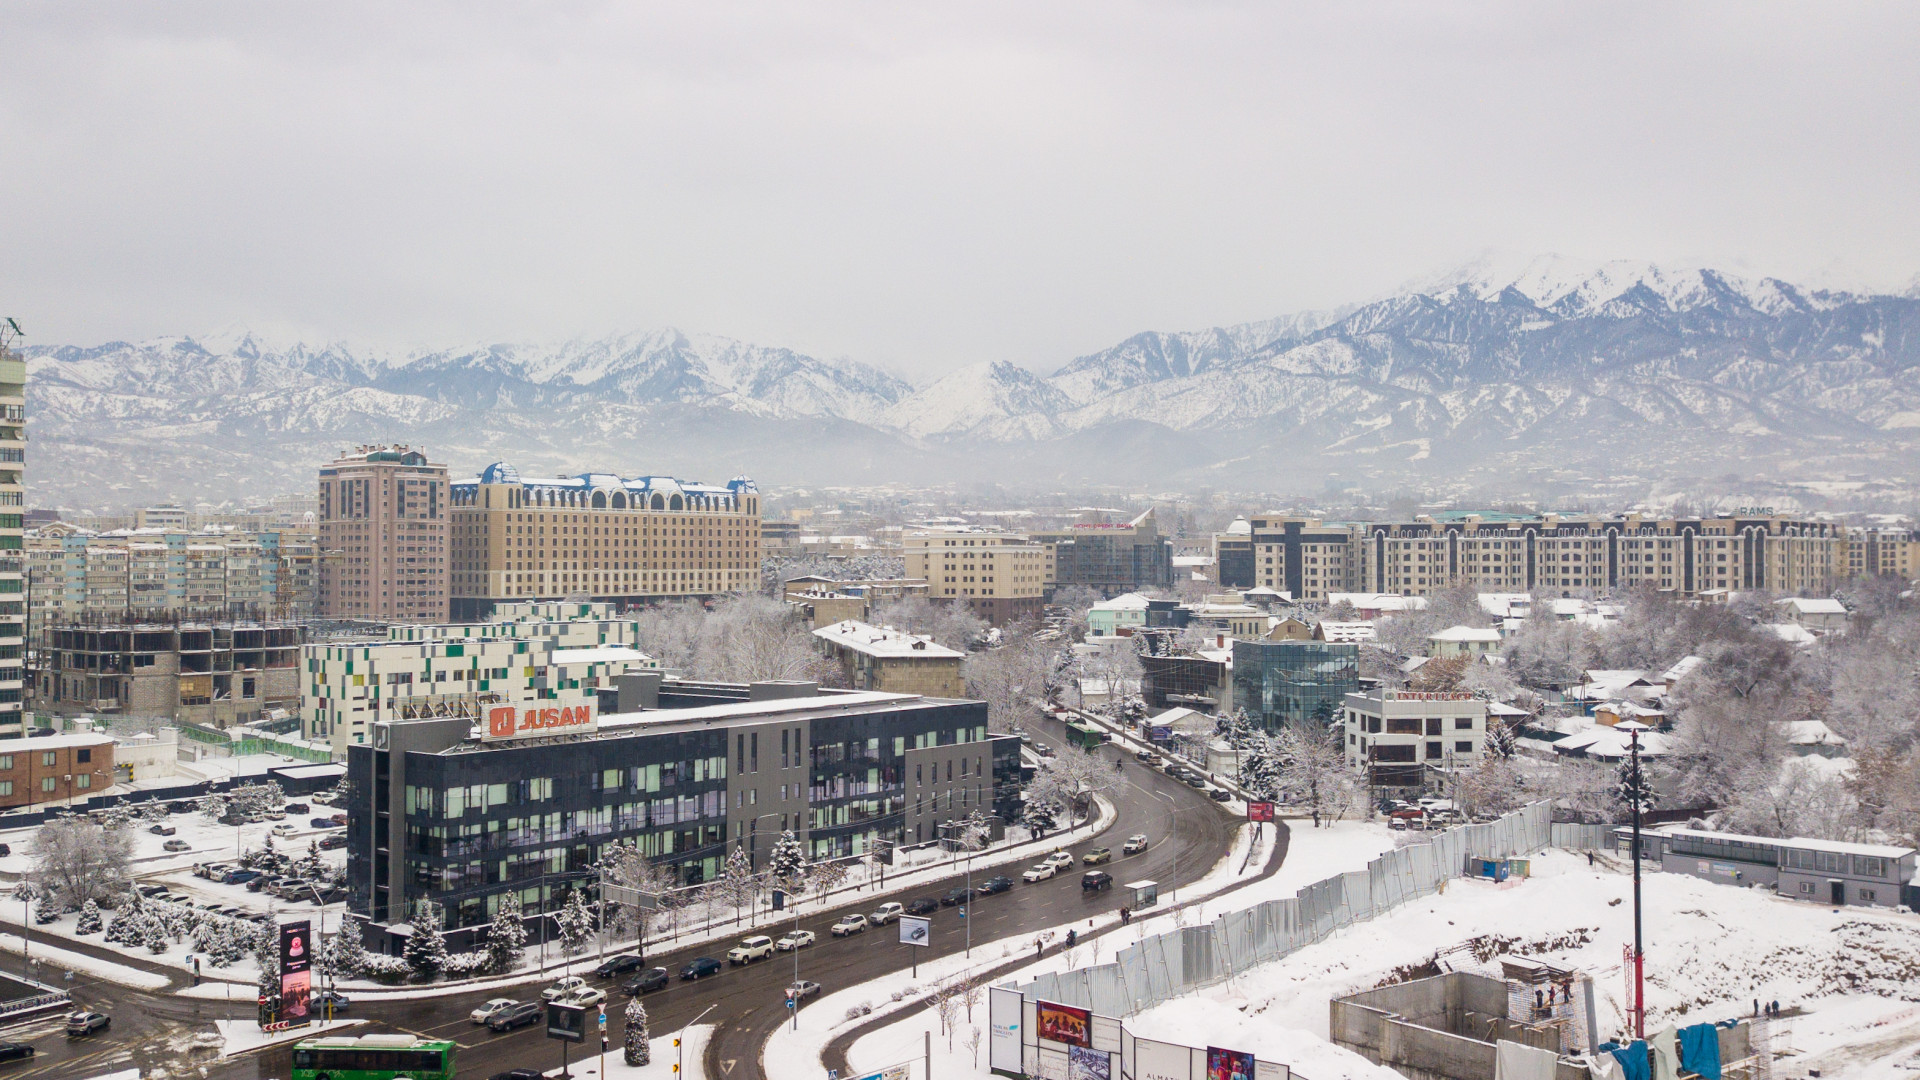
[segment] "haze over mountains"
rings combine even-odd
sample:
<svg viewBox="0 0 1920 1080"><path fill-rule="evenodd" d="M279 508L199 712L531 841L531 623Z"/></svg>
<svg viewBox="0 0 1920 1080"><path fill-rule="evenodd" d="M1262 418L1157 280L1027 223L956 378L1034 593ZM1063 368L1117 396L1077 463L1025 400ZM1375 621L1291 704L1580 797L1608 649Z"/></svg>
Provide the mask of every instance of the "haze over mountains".
<svg viewBox="0 0 1920 1080"><path fill-rule="evenodd" d="M307 490L316 465L344 445L391 438L424 446L462 472L505 458L528 470L655 472L714 479L745 472L771 485L989 480L1012 484L1153 483L1281 492L1317 490L1328 474L1371 485L1449 478L1491 482L1544 467L1665 477L1721 474L1815 477L1907 471L1920 449L1920 292L1869 294L1802 288L1782 281L1634 264L1586 266L1548 257L1510 265L1487 260L1361 305L1194 332L1145 332L1041 375L1002 361L981 362L918 387L871 366L671 329L554 345L505 344L406 353L267 340L245 331L128 343L30 348L31 485L38 505L85 505Z"/></svg>

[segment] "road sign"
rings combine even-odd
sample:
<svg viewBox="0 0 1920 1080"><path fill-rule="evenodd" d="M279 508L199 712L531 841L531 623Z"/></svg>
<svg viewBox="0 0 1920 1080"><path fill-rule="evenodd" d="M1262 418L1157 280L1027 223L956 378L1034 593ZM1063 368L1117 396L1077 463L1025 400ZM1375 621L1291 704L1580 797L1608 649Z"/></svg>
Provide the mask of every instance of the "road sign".
<svg viewBox="0 0 1920 1080"><path fill-rule="evenodd" d="M658 910L659 906L660 894L643 892L633 887L611 883L607 883L602 886L603 898L610 903L621 904L648 911Z"/></svg>
<svg viewBox="0 0 1920 1080"><path fill-rule="evenodd" d="M926 947L930 945L930 920L922 917L902 916L899 920L899 941L903 944Z"/></svg>

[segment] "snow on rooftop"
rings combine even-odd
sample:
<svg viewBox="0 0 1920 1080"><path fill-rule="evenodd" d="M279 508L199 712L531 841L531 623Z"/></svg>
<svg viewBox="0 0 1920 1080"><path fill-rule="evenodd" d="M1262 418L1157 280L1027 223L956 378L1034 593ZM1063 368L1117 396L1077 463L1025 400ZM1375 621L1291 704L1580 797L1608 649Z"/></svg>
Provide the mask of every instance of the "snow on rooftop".
<svg viewBox="0 0 1920 1080"><path fill-rule="evenodd" d="M650 663L653 657L627 645L601 645L580 648L556 649L551 656L552 663L556 665L607 663L626 661L637 663Z"/></svg>
<svg viewBox="0 0 1920 1080"><path fill-rule="evenodd" d="M1776 605L1784 605L1801 614L1839 615L1844 616L1848 614L1847 609L1839 600L1828 598L1811 598L1791 597L1775 601Z"/></svg>
<svg viewBox="0 0 1920 1080"><path fill-rule="evenodd" d="M1429 635L1427 640L1447 642L1497 642L1502 639L1498 630L1477 628L1461 625L1457 625Z"/></svg>
<svg viewBox="0 0 1920 1080"><path fill-rule="evenodd" d="M879 627L857 620L844 620L815 630L812 636L869 656L895 658L936 658L947 659L964 658L964 653L935 643L931 638L912 634L889 627Z"/></svg>

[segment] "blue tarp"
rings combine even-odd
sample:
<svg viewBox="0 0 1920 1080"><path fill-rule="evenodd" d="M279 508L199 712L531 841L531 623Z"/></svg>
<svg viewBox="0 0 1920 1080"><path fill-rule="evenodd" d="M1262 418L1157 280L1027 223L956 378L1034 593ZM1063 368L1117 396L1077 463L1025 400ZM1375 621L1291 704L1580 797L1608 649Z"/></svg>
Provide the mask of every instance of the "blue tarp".
<svg viewBox="0 0 1920 1080"><path fill-rule="evenodd" d="M1683 1069L1696 1073L1707 1080L1721 1080L1722 1073L1719 1053L1718 1030L1714 1024L1706 1023L1683 1028L1677 1032L1679 1045L1680 1064Z"/></svg>
<svg viewBox="0 0 1920 1080"><path fill-rule="evenodd" d="M1636 1040L1629 1045L1610 1051L1620 1064L1624 1075L1624 1080L1651 1080L1651 1071L1647 1045L1644 1040Z"/></svg>

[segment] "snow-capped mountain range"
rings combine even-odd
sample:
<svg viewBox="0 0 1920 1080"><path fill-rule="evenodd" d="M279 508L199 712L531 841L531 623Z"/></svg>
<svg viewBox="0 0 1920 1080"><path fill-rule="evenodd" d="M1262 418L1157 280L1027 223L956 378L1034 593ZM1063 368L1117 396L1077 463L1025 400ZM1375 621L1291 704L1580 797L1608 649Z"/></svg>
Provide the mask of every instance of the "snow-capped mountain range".
<svg viewBox="0 0 1920 1080"><path fill-rule="evenodd" d="M233 329L201 337L28 349L33 498L43 505L93 505L55 492L102 491L125 503L307 489L315 465L354 441L407 440L464 471L500 458L534 469L672 473L706 477L748 472L774 484L1011 477L1043 482L1198 479L1215 486L1277 490L1316 486L1325 474L1397 482L1437 473L1488 478L1544 466L1667 476L1907 467L1920 443L1920 287L1881 295L1802 288L1779 280L1640 264L1583 265L1550 257L1523 261L1486 259L1360 305L1196 332L1145 332L1042 375L1006 362L981 362L918 387L865 364L669 330L547 345L502 344L407 352L312 344Z"/></svg>

